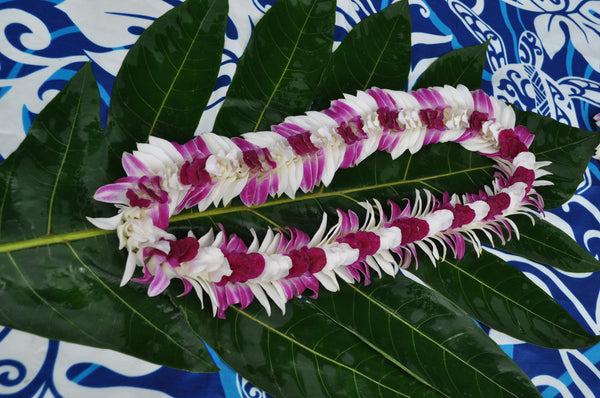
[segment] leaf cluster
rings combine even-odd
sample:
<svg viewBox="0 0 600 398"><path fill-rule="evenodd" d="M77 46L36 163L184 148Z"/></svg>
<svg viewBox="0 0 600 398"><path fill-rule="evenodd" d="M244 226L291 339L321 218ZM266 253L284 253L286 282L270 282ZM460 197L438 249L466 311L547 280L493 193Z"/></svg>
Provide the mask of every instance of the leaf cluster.
<svg viewBox="0 0 600 398"><path fill-rule="evenodd" d="M231 306L226 320L214 319L192 294L181 298L173 285L168 293L149 300L142 285L118 286L126 257L112 233L93 228L84 218L112 216L114 209L91 199L95 189L122 176L120 156L153 135L180 142L190 140L217 79L227 21L227 2L216 0L188 0L154 22L130 50L115 81L105 130L101 128L97 85L89 65L84 66L53 101L36 118L24 143L0 167L0 324L53 338L120 351L149 361L194 372L217 371L204 345L205 341L236 371L274 396L452 396L539 396L539 392L516 364L473 322L472 318L522 340L550 348L582 348L599 341L521 272L494 255L468 250L461 261L450 258L434 266L422 255L419 267L407 270L429 285L430 289L406 277L375 279L370 286L343 285L339 293L321 292L319 299L300 298L290 301L285 315L276 312L270 318L257 304L242 310ZM407 0L394 4L360 22L332 53L335 7L334 0L279 0L257 24L216 120L213 131L228 136L265 129L289 115L326 107L330 100L373 86L404 90L410 66L410 14ZM262 233L269 227L293 226L312 233L323 211L333 214L336 208L360 210L357 201L410 198L418 188L435 192L473 192L492 178L493 166L489 160L450 144L430 146L394 161L385 154L376 154L353 169L341 171L331 185L293 199L275 198L260 206L246 207L237 201L228 207L182 213L171 220L172 232L193 230L200 234L218 223L244 237L250 227ZM600 137L532 113L518 112L518 121L537 134L532 150L540 160L552 160L552 187L542 190L547 208L559 206L572 195ZM522 236L501 249L568 272L590 272L600 270L598 261L549 222L515 219ZM471 90L479 87L485 62L486 44L451 52L437 60L418 80L417 86L466 84Z"/></svg>

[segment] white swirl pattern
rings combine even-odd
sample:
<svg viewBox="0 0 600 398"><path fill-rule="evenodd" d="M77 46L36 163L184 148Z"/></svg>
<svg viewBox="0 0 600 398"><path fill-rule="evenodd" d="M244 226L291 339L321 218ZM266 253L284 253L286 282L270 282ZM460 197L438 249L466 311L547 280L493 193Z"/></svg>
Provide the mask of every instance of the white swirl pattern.
<svg viewBox="0 0 600 398"><path fill-rule="evenodd" d="M452 49L484 42L491 36L483 88L498 97L572 125L590 129L594 126L592 116L600 110L600 1L566 0L504 0L498 3L479 0L410 0L413 18L413 63L409 87L436 57ZM36 2L0 1L0 121L0 154L6 158L24 137L32 119L50 100L83 62L90 60L95 64L105 111L112 81L128 49L145 27L180 0L100 0L92 2L81 0L45 0ZM111 352L52 341L4 328L0 333L0 396L107 396L164 396L185 397L187 393L172 389L174 371ZM531 346L492 330L490 334L529 375L545 397L591 397L600 391L600 345L584 350L550 351ZM600 333L600 275L567 274L510 256L510 260L545 290L557 299L582 323L595 333ZM238 0L231 11L218 83L197 131L210 130L238 61L256 23L275 0ZM600 250L600 172L596 161L590 164L578 193L570 202L548 215L549 220L560 227L598 257ZM217 383L205 396L226 397L263 397L267 395L225 367L219 377L198 379L199 389ZM387 6L386 0L340 0L338 4L336 42L360 19ZM163 384L162 389L147 381L149 376Z"/></svg>
<svg viewBox="0 0 600 398"><path fill-rule="evenodd" d="M85 56L79 55L57 58L44 57L33 54L33 52L46 49L51 43L52 37L50 32L42 20L35 16L22 10L14 8L0 10L0 48L3 56L8 58L16 64L40 67L37 71L21 77L12 77L12 72L6 77L0 77L0 106L3 122L0 128L0 154L4 157L15 150L25 136L28 126L24 125L21 115L25 112L39 113L48 102L57 94L59 90L41 90L44 83L61 70L75 63L88 61ZM17 43L12 42L6 35L7 28L13 24L23 25L29 32L20 35Z"/></svg>

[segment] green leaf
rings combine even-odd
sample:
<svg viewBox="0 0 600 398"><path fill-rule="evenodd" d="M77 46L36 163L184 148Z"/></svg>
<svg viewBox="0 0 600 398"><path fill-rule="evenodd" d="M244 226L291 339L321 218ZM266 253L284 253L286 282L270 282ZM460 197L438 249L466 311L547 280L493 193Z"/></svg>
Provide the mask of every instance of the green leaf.
<svg viewBox="0 0 600 398"><path fill-rule="evenodd" d="M600 271L600 262L588 251L581 246L562 230L543 219L537 219L534 224L527 218L522 216L513 218L518 226L520 239L513 239L507 242L502 247L497 240L497 248L504 251L521 256L536 262L550 266L569 272L593 272Z"/></svg>
<svg viewBox="0 0 600 398"><path fill-rule="evenodd" d="M193 330L214 349L225 362L243 376L273 396L285 398L294 397L317 397L332 396L355 397L436 397L441 395L415 379L375 349L370 341L364 341L340 325L335 318L317 311L310 303L297 299L288 302L285 316L276 308L269 317L259 305L254 304L242 311L237 308L228 309L226 320L213 319L207 311L199 311L196 298L173 298L185 315Z"/></svg>
<svg viewBox="0 0 600 398"><path fill-rule="evenodd" d="M220 65L227 22L228 2L220 0L188 0L169 11L155 22L143 33L130 51L114 82L107 125L112 137L119 145L116 151L119 157L123 150L128 150L137 142L146 142L151 135L182 143L191 139L214 87Z"/></svg>
<svg viewBox="0 0 600 398"><path fill-rule="evenodd" d="M369 286L343 285L339 292L320 292L320 297L312 303L318 309L377 350L385 358L407 368L419 378L423 379L449 396L495 397L540 396L538 391L519 367L463 312L437 293L399 274L395 279L387 278L375 281Z"/></svg>
<svg viewBox="0 0 600 398"><path fill-rule="evenodd" d="M214 132L231 137L237 136L245 132L269 129L272 124L280 123L288 115L300 114L308 110L314 97L314 93L322 71L330 55L333 41L335 10L336 1L330 0L278 0L257 24L247 48L238 63L236 71L214 125Z"/></svg>
<svg viewBox="0 0 600 398"><path fill-rule="evenodd" d="M66 93L61 95L43 110L31 127L29 133L17 152L12 154L0 167L0 185L2 192L2 200L0 210L0 243L16 242L69 231L86 229L89 225L85 219L86 215L94 214L94 205L89 199L89 193L97 189L97 181L106 179L103 160L106 156L106 147L100 129L100 100L96 84L90 66L86 64L65 89ZM101 162L98 167L80 170L81 162L89 160Z"/></svg>
<svg viewBox="0 0 600 398"><path fill-rule="evenodd" d="M488 326L524 341L541 346L552 348L583 348L597 343L599 338L589 333L576 321L554 300L520 271L493 254L484 251L479 258L472 247L468 247L465 255L461 260L447 259L433 266L424 255L420 257L420 266L408 269L427 284L453 301L476 319Z"/></svg>
<svg viewBox="0 0 600 398"><path fill-rule="evenodd" d="M375 198L384 202L389 199L399 201L405 198L414 198L415 189L428 190L440 197L442 193L447 191L457 193L475 192L485 184L489 184L492 179L493 163L490 159L465 150L457 144L450 143L426 146L414 154L406 153L397 159L393 161L388 153L377 152L355 168L342 170L337 173L329 187L322 190L329 195L349 196L358 201L363 201Z"/></svg>
<svg viewBox="0 0 600 398"><path fill-rule="evenodd" d="M210 355L166 297L148 301L142 286L125 289L119 287L125 256L115 249L119 244L115 235L90 228L84 217L91 213L93 186L103 176L106 159L105 135L99 131L99 93L90 66L86 65L36 118L23 144L0 167L2 198L0 210L0 297L3 304L0 313L0 324L57 339L115 350L173 367L199 371L216 371Z"/></svg>
<svg viewBox="0 0 600 398"><path fill-rule="evenodd" d="M39 116L22 147L0 166L0 285L0 323L54 338L113 349L169 366L195 371L216 370L200 338L214 346L236 369L271 392L282 396L325 395L341 390L345 395L366 396L439 395L425 383L454 396L473 386L481 397L508 393L506 386L511 378L515 394L531 396L538 393L482 333L472 331L473 323L438 295L405 281L388 278L363 291L347 286L338 294L323 293L319 302L292 301L285 316L275 314L269 317L255 304L245 310L228 309L228 321L213 319L209 310L202 310L194 294L177 299L172 286L167 294L148 300L143 286L118 287L126 260L112 232L96 230L84 221L84 216L107 216L114 212L90 199L97 187L124 175L118 166L121 153L153 135L181 141L190 137L213 86L220 57L227 11L224 2L189 0L153 24L131 51L115 84L106 135L100 131L98 94L89 67L84 68ZM494 169L491 160L463 150L456 144L430 146L392 162L388 154L376 154L356 168L340 172L329 187L291 199L275 198L260 206L246 207L239 203L201 213L190 211L172 218L170 230L181 236L191 228L198 235L219 222L249 242L251 227L261 234L268 227L297 227L312 234L323 211L332 216L336 208L360 210L357 201L413 198L415 188L436 192L473 192L491 180ZM329 56L333 30L333 1L279 1L257 26L245 59L241 64L216 127L230 135L262 128L308 109L322 68ZM319 87L321 102L374 85L393 89L404 88L410 60L410 14L406 0L356 26L335 53ZM494 299L511 306L490 311L480 305L478 291L455 297L456 302L506 326L531 329L532 338L552 347L568 339L571 347L596 342L551 300L506 284L522 278L497 275L496 263L481 294L489 305ZM558 203L573 190L573 172L579 178L599 136L568 130L537 116L520 114L520 118L539 132L534 148L541 158L553 160L555 187L547 192L549 200ZM409 334L419 345L406 339L397 342L409 345L406 355L383 330ZM472 275L455 266L450 283L473 281ZM370 319L381 315L388 324ZM358 305L347 308L349 296Z"/></svg>
<svg viewBox="0 0 600 398"><path fill-rule="evenodd" d="M552 161L551 165L544 168L553 174L543 178L551 182L555 185L535 188L543 196L545 204L544 209L554 209L572 197L577 187L582 180L584 172L596 148L600 143L600 133L583 130L563 124L545 116L538 115L532 112L527 112L516 110L517 118L517 124L527 126L535 136L530 150L535 153L537 161Z"/></svg>
<svg viewBox="0 0 600 398"><path fill-rule="evenodd" d="M462 84L469 88L469 90L475 90L481 88L482 74L485 66L487 49L489 40L481 44L469 47L462 48L452 51L441 56L429 66L425 72L419 77L413 89L423 88L448 85L455 86Z"/></svg>
<svg viewBox="0 0 600 398"><path fill-rule="evenodd" d="M388 6L380 12L369 16L362 20L350 31L336 50L325 70L317 92L313 109L323 109L329 106L329 101L343 97L344 93L354 94L358 90L365 90L374 86L391 89L404 90L410 69L411 51L411 22L408 1L404 0Z"/></svg>

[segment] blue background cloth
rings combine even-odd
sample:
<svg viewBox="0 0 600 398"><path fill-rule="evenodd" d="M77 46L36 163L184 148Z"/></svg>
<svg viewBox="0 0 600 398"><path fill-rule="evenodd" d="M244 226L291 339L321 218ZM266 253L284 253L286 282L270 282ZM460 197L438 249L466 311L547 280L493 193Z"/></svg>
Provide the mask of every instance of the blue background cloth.
<svg viewBox="0 0 600 398"><path fill-rule="evenodd" d="M596 131L592 116L600 111L600 2L572 0L506 0L494 1L474 0L412 0L411 4L413 35L413 58L409 86L440 55L454 49L481 43L491 36L483 87L489 94L571 125ZM0 1L0 154L4 159L17 147L37 114L85 62L91 61L99 84L104 115L109 101L113 79L125 54L145 28L156 18L177 4L179 0L36 0ZM52 341L7 328L0 329L0 397L67 396L222 397L259 397L265 395L230 369L213 352L213 359L224 369L218 374L193 374L161 367L109 351ZM486 330L532 379L545 397L591 397L600 394L600 346L579 350L550 350L523 343L493 330ZM594 334L600 334L600 275L573 275L514 258L508 257ZM600 253L600 169L597 161L591 162L576 196L560 208L548 214L548 220L558 225L596 256ZM239 0L232 2L223 62L217 85L197 131L209 131L238 61L250 36L252 28L275 0ZM361 19L386 7L391 2L383 0L339 0L335 36L337 43Z"/></svg>

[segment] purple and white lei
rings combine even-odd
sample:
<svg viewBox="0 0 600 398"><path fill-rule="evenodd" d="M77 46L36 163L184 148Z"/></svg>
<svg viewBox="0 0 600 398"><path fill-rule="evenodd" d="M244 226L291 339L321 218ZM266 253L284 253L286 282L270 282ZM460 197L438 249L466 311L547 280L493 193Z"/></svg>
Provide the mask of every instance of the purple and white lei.
<svg viewBox="0 0 600 398"><path fill-rule="evenodd" d="M329 291L339 290L338 277L349 284L362 279L369 284L371 272L395 276L400 266L408 267L420 248L434 263L446 257L448 248L457 259L463 257L466 239L481 251L481 243L475 232L482 231L491 242L493 233L504 240L503 228L518 235L517 227L507 216L517 214L539 214L544 204L534 187L551 184L539 178L550 173L541 169L551 162L539 162L528 149L534 137L527 128L515 125L515 116L511 107L479 90L471 92L465 87L446 86L406 92L375 88L333 101L327 110L287 118L269 131L250 133L231 139L210 133L202 134L182 145L151 137L149 143L137 144L137 152L123 154L122 162L127 176L97 190L94 199L115 204L119 210L114 217L89 219L98 228L117 231L121 249L126 247L128 254L121 286L131 279L137 267L142 267L144 274L133 281L149 284L148 295L156 296L165 290L173 277L183 281L185 295L194 289L203 304L205 294L210 300L214 314L222 318L228 305L239 303L243 309L256 298L270 314L270 299L284 312L286 301L310 288L316 298L321 285ZM285 231L269 229L260 240L252 230L253 240L249 246L234 234L227 236L222 226L197 239L191 230L186 238L178 239L167 231L170 217L196 205L201 213L211 205L227 204L238 195L246 206L263 204L267 198L285 194L293 199L298 189L308 193L321 184L328 186L339 168L353 167L376 151L386 151L395 159L406 151L414 154L424 145L452 141L495 160L497 170L492 182L477 193L460 196L446 193L437 199L429 191L417 192L416 199L403 207L391 201L388 215L379 202L361 203L367 214L362 222L354 212L338 210L338 222L328 229L326 214L313 237L293 227Z"/></svg>

